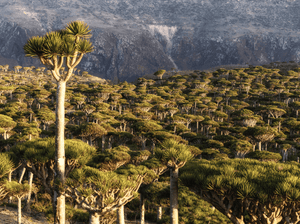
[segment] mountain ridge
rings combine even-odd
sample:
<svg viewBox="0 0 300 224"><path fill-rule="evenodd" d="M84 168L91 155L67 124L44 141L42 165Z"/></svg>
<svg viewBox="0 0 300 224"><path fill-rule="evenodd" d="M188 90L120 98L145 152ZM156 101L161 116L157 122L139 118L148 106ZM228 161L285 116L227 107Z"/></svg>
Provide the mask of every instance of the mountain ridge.
<svg viewBox="0 0 300 224"><path fill-rule="evenodd" d="M175 68L181 70L203 70L223 64L247 64L259 65L276 61L300 61L300 18L298 14L300 3L293 0L274 0L270 1L242 0L204 0L200 1L184 0L165 1L161 0L140 1L134 0L104 0L100 1L92 0L58 0L54 1L46 0L4 0L0 5L0 36L0 55L10 62L10 66L17 65L38 64L39 62L24 57L22 46L31 35L42 35L51 30L61 29L69 22L73 20L82 20L89 24L93 31L93 36L92 40L95 46L95 52L87 55L79 65L80 69L86 70L91 74L111 80L117 78L122 81L131 81L146 74L152 73L161 68L168 70Z"/></svg>

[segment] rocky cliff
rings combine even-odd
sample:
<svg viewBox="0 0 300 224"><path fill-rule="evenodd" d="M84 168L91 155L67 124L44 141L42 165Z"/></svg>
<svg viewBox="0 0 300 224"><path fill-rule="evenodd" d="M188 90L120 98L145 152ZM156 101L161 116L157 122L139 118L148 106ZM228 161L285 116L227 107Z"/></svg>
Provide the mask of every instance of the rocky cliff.
<svg viewBox="0 0 300 224"><path fill-rule="evenodd" d="M299 61L300 57L300 18L299 14L300 2L295 0L172 0L168 1L160 0L1 0L0 5L0 64L21 65L34 65L39 66L39 60L25 58L22 48L28 38L33 35L41 35L53 29L60 29L73 20L82 20L88 23L93 30L92 40L96 50L85 57L79 65L79 69L89 71L89 73L103 78L132 81L138 77L147 74L152 73L161 68L168 70L174 68L181 70L201 70L220 65L233 64L264 64L277 61Z"/></svg>

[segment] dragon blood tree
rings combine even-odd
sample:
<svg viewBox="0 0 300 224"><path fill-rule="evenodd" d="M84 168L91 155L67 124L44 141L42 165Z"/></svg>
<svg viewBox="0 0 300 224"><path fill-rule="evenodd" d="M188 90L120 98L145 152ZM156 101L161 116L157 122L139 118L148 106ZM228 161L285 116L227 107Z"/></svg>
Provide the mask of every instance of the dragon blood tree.
<svg viewBox="0 0 300 224"><path fill-rule="evenodd" d="M64 127L65 111L64 104L65 100L66 84L71 77L76 67L80 62L85 54L91 52L93 49L92 43L87 39L91 37L89 26L85 23L81 21L75 21L68 24L65 29L49 32L43 36L34 36L27 40L27 42L24 46L24 50L27 57L38 57L42 63L49 69L57 83L56 110L56 140L55 163L56 182L59 185L64 185L66 177L65 176L65 161L64 138ZM54 215L56 220L61 224L65 224L65 203L64 188L57 187L55 195L56 206ZM67 68L65 72L61 70L61 69L64 64Z"/></svg>
<svg viewBox="0 0 300 224"><path fill-rule="evenodd" d="M215 160L211 161L203 160L194 161L189 163L183 168L179 179L194 192L201 196L201 198L213 205L218 210L230 219L234 224L261 224L266 223L270 224L287 223L300 223L300 190L299 192L300 180L299 175L300 167L298 163L294 162L288 162L284 164L272 162L262 162L251 159L234 159L230 160Z"/></svg>

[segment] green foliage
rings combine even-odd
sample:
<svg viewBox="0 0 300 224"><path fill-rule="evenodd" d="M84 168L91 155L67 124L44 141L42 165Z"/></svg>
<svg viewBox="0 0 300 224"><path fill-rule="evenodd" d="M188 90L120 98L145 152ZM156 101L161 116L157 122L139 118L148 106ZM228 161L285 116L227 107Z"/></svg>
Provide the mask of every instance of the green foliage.
<svg viewBox="0 0 300 224"><path fill-rule="evenodd" d="M119 167L117 167L113 166L119 163L124 164L124 163L128 163L130 161L131 157L129 153L130 149L128 147L124 146L119 146L112 149L106 149L103 153L99 153L94 156L89 164L90 166L101 169L102 170L108 170L112 171Z"/></svg>
<svg viewBox="0 0 300 224"><path fill-rule="evenodd" d="M256 151L254 152L250 152L247 156L247 157L260 160L263 161L276 161L276 162L282 159L282 156L278 153L271 152L267 151Z"/></svg>
<svg viewBox="0 0 300 224"><path fill-rule="evenodd" d="M210 204L202 199L201 197L191 191L186 187L180 184L179 187L179 193L178 197L179 205L179 223L196 224L206 223L208 222L217 224L220 223L231 223L227 217L222 214L217 210L212 209ZM157 205L162 205L163 209L163 215L162 219L156 223L161 223L163 224L170 223L170 218L168 209L165 208L169 206L170 187L167 182L155 182L150 185L142 189L143 196L147 199L146 203L148 210L146 210L146 220L156 222L156 210L148 209L155 206L155 209ZM131 210L138 209L139 204L137 202L134 208L132 203L129 204ZM153 217L149 216L154 213Z"/></svg>
<svg viewBox="0 0 300 224"><path fill-rule="evenodd" d="M152 132L148 132L146 136L150 138L150 139L159 143L161 143L166 140L169 139L174 139L179 142L182 143L186 143L186 141L185 141L179 136L166 131L154 131Z"/></svg>
<svg viewBox="0 0 300 224"><path fill-rule="evenodd" d="M38 201L34 203L31 204L31 208L38 212L43 213L44 213L49 220L52 219L53 219L53 208L51 202L51 196L46 193L40 194L42 193L38 193L37 195L38 197Z"/></svg>
<svg viewBox="0 0 300 224"><path fill-rule="evenodd" d="M298 200L299 194L297 187L300 182L299 178L296 174L300 168L298 164L292 163L282 164L278 164L270 162L260 162L250 159L239 160L241 159L232 159L234 160L220 161L208 161L204 160L191 162L183 168L181 172L180 179L184 184L200 193L200 189L203 190L215 191L222 194L227 194L229 191L235 194L241 199L249 197L258 199L262 203L264 203L266 197L270 199L276 195L286 196L291 195L288 197Z"/></svg>
<svg viewBox="0 0 300 224"><path fill-rule="evenodd" d="M207 159L211 159L215 158L218 154L220 154L219 150L214 148L206 148L202 150L202 158Z"/></svg>
<svg viewBox="0 0 300 224"><path fill-rule="evenodd" d="M236 140L234 141L233 141L231 145L231 149L235 151L248 151L252 150L252 144L245 140Z"/></svg>
<svg viewBox="0 0 300 224"><path fill-rule="evenodd" d="M100 171L94 168L86 166L80 169L76 169L71 172L66 182L67 186L71 187L72 189L76 189L77 194L79 194L85 198L93 197L97 197L98 202L92 200L90 206L97 206L101 209L110 204L115 204L115 206L119 204L118 201L125 197L132 195L131 199L137 196L138 187L145 176L153 176L151 177L156 178L155 174L144 166L127 165L126 167L123 167L114 172L109 171L107 172Z"/></svg>
<svg viewBox="0 0 300 224"><path fill-rule="evenodd" d="M11 149L15 154L19 156L19 158L23 158L34 163L45 163L50 160L54 160L55 154L55 140L51 138L46 138L42 139L38 139L22 143L15 146ZM92 157L96 151L96 149L83 142L80 140L75 140L69 139L65 141L65 155L67 160L76 162L77 165L83 165L87 163Z"/></svg>
<svg viewBox="0 0 300 224"><path fill-rule="evenodd" d="M14 164L12 160L11 159L11 158L8 153L0 153L0 178L1 178L5 175L13 170L14 166Z"/></svg>
<svg viewBox="0 0 300 224"><path fill-rule="evenodd" d="M155 157L162 161L162 162L167 164L173 167L180 166L184 165L186 162L193 158L193 155L186 145L178 143L176 140L172 139L168 139L161 144L161 149L159 148L154 149L155 155Z"/></svg>
<svg viewBox="0 0 300 224"><path fill-rule="evenodd" d="M165 182L154 182L144 188L142 188L141 193L142 193L144 198L145 198L152 202L150 203L155 203L155 204L168 206L169 204L170 190L169 183Z"/></svg>
<svg viewBox="0 0 300 224"><path fill-rule="evenodd" d="M80 21L77 21L69 23L65 30L58 31L54 31L47 33L44 37L36 36L29 39L24 47L25 55L31 57L39 57L43 64L47 58L51 58L55 55L68 56L66 57L73 55L77 51L81 53L87 53L93 50L92 46L90 41L85 40L81 40L77 37L86 38L92 37L89 33L88 26L84 23ZM74 42L78 43L75 46Z"/></svg>
<svg viewBox="0 0 300 224"><path fill-rule="evenodd" d="M67 181L67 184L71 184L71 185L77 182L81 184L87 183L88 184L92 184L96 186L99 191L100 192L104 194L110 189L115 188L119 189L123 187L124 188L129 187L131 184L124 175L118 175L117 173L113 172L103 172L91 167L85 166L84 167L80 169L76 169L71 172L69 177ZM81 193L86 192L83 195L87 196L93 192L91 188L82 188L84 187L80 188Z"/></svg>
<svg viewBox="0 0 300 224"><path fill-rule="evenodd" d="M154 121L150 121L144 120L146 121L141 121L137 122L133 125L133 129L134 127L137 133L138 134L142 134L162 129L162 126L158 124Z"/></svg>
<svg viewBox="0 0 300 224"><path fill-rule="evenodd" d="M66 207L66 219L70 221L77 222L81 222L88 223L89 219L89 213L86 211L82 209L76 209L68 205Z"/></svg>
<svg viewBox="0 0 300 224"><path fill-rule="evenodd" d="M182 222L188 224L214 223L216 224L221 223L231 223L231 221L225 216L218 211L214 211L211 207L211 205L203 200L197 195L184 186L179 186L179 214L180 222Z"/></svg>
<svg viewBox="0 0 300 224"><path fill-rule="evenodd" d="M79 135L86 137L90 137L90 136L94 138L101 137L105 134L107 133L107 129L106 129L100 125L95 123L90 123L82 125L81 130L81 134Z"/></svg>
<svg viewBox="0 0 300 224"><path fill-rule="evenodd" d="M41 120L41 121L46 122L52 122L50 121L54 122L55 120L55 113L47 107L44 107L40 109L37 114L38 116Z"/></svg>
<svg viewBox="0 0 300 224"><path fill-rule="evenodd" d="M82 141L77 139L68 139L66 140L65 141L65 155L68 160L76 161L77 164L82 166L86 164L92 159L96 152L96 150L95 148L90 146Z"/></svg>
<svg viewBox="0 0 300 224"><path fill-rule="evenodd" d="M222 142L215 140L210 139L206 141L207 147L210 148L218 148L216 149L223 147L224 145Z"/></svg>
<svg viewBox="0 0 300 224"><path fill-rule="evenodd" d="M159 70L155 72L154 75L157 76L161 76L167 71L165 70Z"/></svg>
<svg viewBox="0 0 300 224"><path fill-rule="evenodd" d="M5 116L7 115L0 114L0 127L4 129L9 128L14 128L12 127L16 126L16 122L14 122L14 120L9 116Z"/></svg>
<svg viewBox="0 0 300 224"><path fill-rule="evenodd" d="M4 185L5 189L9 192L9 195L19 198L21 198L28 194L29 190L29 184L21 184L15 181L11 181L11 182L6 181Z"/></svg>
<svg viewBox="0 0 300 224"><path fill-rule="evenodd" d="M159 168L163 168L166 166L162 163L161 163L160 159L156 157L158 157L158 155L155 157L144 161L140 164L148 168L149 169L154 170Z"/></svg>

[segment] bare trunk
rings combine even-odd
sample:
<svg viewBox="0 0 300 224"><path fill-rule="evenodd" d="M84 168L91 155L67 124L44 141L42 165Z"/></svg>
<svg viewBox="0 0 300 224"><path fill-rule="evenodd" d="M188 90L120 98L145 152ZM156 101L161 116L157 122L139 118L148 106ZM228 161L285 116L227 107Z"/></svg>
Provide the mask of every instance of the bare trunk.
<svg viewBox="0 0 300 224"><path fill-rule="evenodd" d="M151 152L154 153L155 143L153 140L152 145Z"/></svg>
<svg viewBox="0 0 300 224"><path fill-rule="evenodd" d="M22 207L21 203L21 199L23 198L19 197L17 198L18 202L18 208L17 217L18 215L17 220L18 224L21 224L21 213L22 215L21 210L21 205Z"/></svg>
<svg viewBox="0 0 300 224"><path fill-rule="evenodd" d="M146 139L143 139L142 142L142 150L145 150L146 146Z"/></svg>
<svg viewBox="0 0 300 224"><path fill-rule="evenodd" d="M172 168L171 170L170 168L170 220L170 224L178 224L178 179L179 169Z"/></svg>
<svg viewBox="0 0 300 224"><path fill-rule="evenodd" d="M259 141L258 144L258 150L261 151L261 141Z"/></svg>
<svg viewBox="0 0 300 224"><path fill-rule="evenodd" d="M89 145L92 146L93 146L92 139L91 135L89 138Z"/></svg>
<svg viewBox="0 0 300 224"><path fill-rule="evenodd" d="M140 224L145 224L145 202L144 198L142 194L140 194Z"/></svg>
<svg viewBox="0 0 300 224"><path fill-rule="evenodd" d="M56 114L56 136L55 140L56 145L55 158L55 164L56 180L58 184L64 186L65 182L65 154L64 143L65 111L64 104L65 100L66 82L64 81L60 81L57 83ZM59 224L65 224L65 203L64 188L60 187L56 185L55 190L57 193L56 203L56 210L54 218L58 220Z"/></svg>
<svg viewBox="0 0 300 224"><path fill-rule="evenodd" d="M20 174L19 183L21 183L23 179L26 169L27 168L23 167L21 173Z"/></svg>
<svg viewBox="0 0 300 224"><path fill-rule="evenodd" d="M207 133L206 135L208 138L209 134L210 127L207 127Z"/></svg>
<svg viewBox="0 0 300 224"><path fill-rule="evenodd" d="M114 137L110 136L108 140L108 149L111 149L112 147L112 138Z"/></svg>
<svg viewBox="0 0 300 224"><path fill-rule="evenodd" d="M8 182L11 182L12 176L12 172L9 172L8 177ZM8 203L12 203L12 196L9 196L8 201Z"/></svg>
<svg viewBox="0 0 300 224"><path fill-rule="evenodd" d="M105 148L105 135L103 135L102 138L102 152L104 152Z"/></svg>
<svg viewBox="0 0 300 224"><path fill-rule="evenodd" d="M117 224L125 224L124 208L124 205L120 206L117 210Z"/></svg>
<svg viewBox="0 0 300 224"><path fill-rule="evenodd" d="M157 209L157 221L161 220L162 218L162 206L158 206Z"/></svg>
<svg viewBox="0 0 300 224"><path fill-rule="evenodd" d="M283 153L283 162L286 162L288 157L288 153L287 150L284 150Z"/></svg>
<svg viewBox="0 0 300 224"><path fill-rule="evenodd" d="M31 197L32 189L33 173L31 172L28 173L29 179L29 192L27 197L26 204L23 210L26 212L29 212L30 214L31 210L30 206L31 204Z"/></svg>
<svg viewBox="0 0 300 224"><path fill-rule="evenodd" d="M100 218L99 214L95 212L96 213L90 213L90 215L89 224L100 224Z"/></svg>

